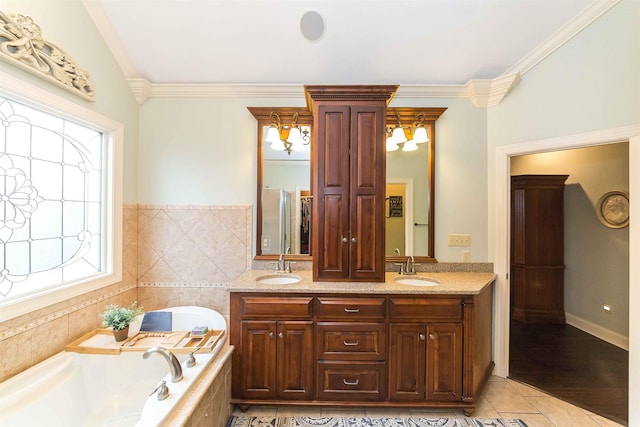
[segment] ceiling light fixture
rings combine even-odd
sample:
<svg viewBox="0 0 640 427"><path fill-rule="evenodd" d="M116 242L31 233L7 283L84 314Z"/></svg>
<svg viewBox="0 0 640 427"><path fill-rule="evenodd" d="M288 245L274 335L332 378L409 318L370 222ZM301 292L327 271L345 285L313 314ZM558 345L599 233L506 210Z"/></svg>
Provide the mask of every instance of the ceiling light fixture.
<svg viewBox="0 0 640 427"><path fill-rule="evenodd" d="M421 112L415 116L411 125L403 128L401 121L400 114L396 112L397 123L395 127L388 126L387 128L386 151L394 151L398 150L400 144L404 144L402 150L406 152L417 150L419 148L417 144L429 142L429 139L427 131L424 125L425 114Z"/></svg>
<svg viewBox="0 0 640 427"><path fill-rule="evenodd" d="M298 124L298 112L294 113L291 127L282 126L279 114L272 111L270 115L272 122L266 133L265 141L271 143L270 148L277 151L285 150L289 156L292 151L303 151L310 143L309 135L311 131L307 128L301 128Z"/></svg>

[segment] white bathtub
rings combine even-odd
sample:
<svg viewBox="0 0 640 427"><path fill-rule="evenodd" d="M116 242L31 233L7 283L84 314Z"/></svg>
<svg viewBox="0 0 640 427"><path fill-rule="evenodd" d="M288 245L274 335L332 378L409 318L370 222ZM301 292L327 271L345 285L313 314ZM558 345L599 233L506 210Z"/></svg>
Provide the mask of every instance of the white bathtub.
<svg viewBox="0 0 640 427"><path fill-rule="evenodd" d="M0 426L7 427L62 427L135 426L142 427L158 425L169 415L203 369L214 360L226 340L226 333L225 338L219 342L211 353L196 354L196 366L188 369L184 362L186 355L177 356L182 362L184 380L177 383L171 383L168 365L164 358L153 354L146 361L139 352L129 352L118 355L101 355L61 352L0 384ZM227 329L225 319L215 311L199 307L173 307L160 311L172 311L173 330L190 330L194 326L207 326L211 329ZM158 401L154 395L148 396L164 378L171 393L166 400ZM136 333L136 325L132 324L131 334Z"/></svg>

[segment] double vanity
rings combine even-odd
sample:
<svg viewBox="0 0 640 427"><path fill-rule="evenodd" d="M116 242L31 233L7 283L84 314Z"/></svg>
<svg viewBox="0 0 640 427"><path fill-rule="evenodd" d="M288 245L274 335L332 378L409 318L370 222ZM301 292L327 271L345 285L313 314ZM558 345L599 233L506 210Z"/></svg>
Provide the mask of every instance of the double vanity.
<svg viewBox="0 0 640 427"><path fill-rule="evenodd" d="M311 270L277 274L272 271L250 270L230 285L230 340L235 349L233 356L232 402L243 408L258 404L369 406L458 407L470 416L478 403L479 395L493 368L492 353L492 333L493 273L443 272L409 275L387 272L384 282L331 282L313 281Z"/></svg>

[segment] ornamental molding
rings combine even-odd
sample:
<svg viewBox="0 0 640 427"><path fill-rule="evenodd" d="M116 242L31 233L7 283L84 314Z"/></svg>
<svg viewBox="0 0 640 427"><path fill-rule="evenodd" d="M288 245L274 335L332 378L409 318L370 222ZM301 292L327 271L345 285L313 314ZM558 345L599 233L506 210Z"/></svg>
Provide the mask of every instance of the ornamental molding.
<svg viewBox="0 0 640 427"><path fill-rule="evenodd" d="M53 43L43 39L41 30L31 17L20 14L16 14L9 17L0 10L0 58L11 64L15 65L37 76L41 77L89 101L94 101L94 90L89 78L89 73L81 69L71 57L62 49Z"/></svg>
<svg viewBox="0 0 640 427"><path fill-rule="evenodd" d="M516 73L503 76L493 79L478 79L470 80L465 86L465 94L477 108L482 108L492 107L501 103L504 98L519 81L520 77L520 73Z"/></svg>

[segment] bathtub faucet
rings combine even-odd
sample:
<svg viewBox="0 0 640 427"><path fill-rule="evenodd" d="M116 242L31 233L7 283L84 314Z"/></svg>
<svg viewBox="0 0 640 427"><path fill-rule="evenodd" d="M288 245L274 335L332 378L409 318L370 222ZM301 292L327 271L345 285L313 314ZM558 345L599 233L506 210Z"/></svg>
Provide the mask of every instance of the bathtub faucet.
<svg viewBox="0 0 640 427"><path fill-rule="evenodd" d="M154 347L145 351L142 356L146 359L153 353L157 353L164 357L170 367L171 375L171 381L175 383L181 381L183 378L182 372L182 368L179 361L174 354L169 351L165 348L161 347Z"/></svg>

